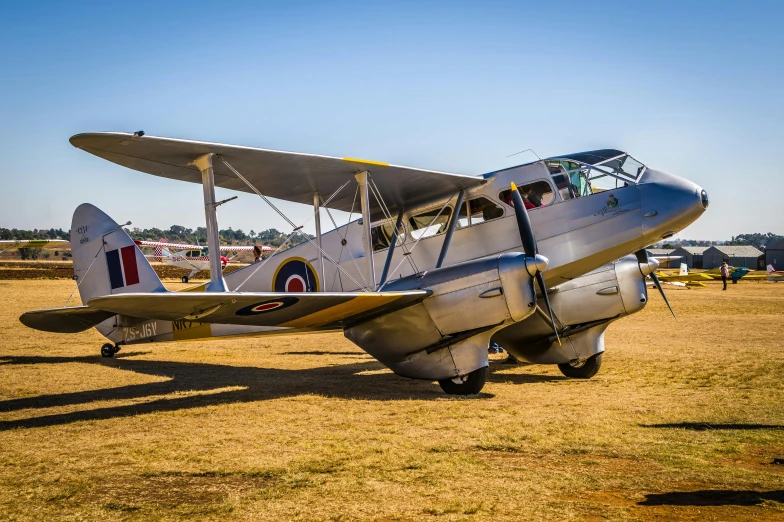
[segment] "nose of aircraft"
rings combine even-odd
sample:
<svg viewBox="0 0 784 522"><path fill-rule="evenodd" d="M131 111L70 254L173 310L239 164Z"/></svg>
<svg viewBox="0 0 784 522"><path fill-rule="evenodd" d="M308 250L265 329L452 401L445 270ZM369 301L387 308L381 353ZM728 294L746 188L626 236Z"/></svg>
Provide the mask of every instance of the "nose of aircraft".
<svg viewBox="0 0 784 522"><path fill-rule="evenodd" d="M669 237L681 230L699 218L709 205L709 200L707 192L699 186L688 180L665 172L648 168L638 182L638 186L641 192L641 199L643 214L643 234L653 241Z"/></svg>

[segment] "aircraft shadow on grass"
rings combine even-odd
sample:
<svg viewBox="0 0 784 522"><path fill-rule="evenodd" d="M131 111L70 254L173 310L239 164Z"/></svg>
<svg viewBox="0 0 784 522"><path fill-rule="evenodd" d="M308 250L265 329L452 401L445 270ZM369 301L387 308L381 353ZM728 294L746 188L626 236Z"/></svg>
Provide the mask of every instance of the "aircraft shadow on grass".
<svg viewBox="0 0 784 522"><path fill-rule="evenodd" d="M672 492L657 494L648 494L646 500L638 503L638 505L652 506L657 505L692 506L755 506L767 501L772 501L784 503L784 491L780 490L762 492L747 490L701 490L690 492Z"/></svg>
<svg viewBox="0 0 784 522"><path fill-rule="evenodd" d="M658 428L681 429L692 431L727 430L784 430L784 425L745 423L718 423L696 422L683 422L681 423L649 424L639 426L650 428Z"/></svg>
<svg viewBox="0 0 784 522"><path fill-rule="evenodd" d="M169 377L167 381L123 386L95 390L55 394L0 401L0 412L90 404L96 401L143 399L147 397L165 396L142 403L93 409L12 420L0 421L0 431L18 428L28 428L58 425L87 420L98 420L240 402L252 402L299 395L314 394L341 398L379 400L445 399L437 384L403 378L390 373L362 373L382 369L383 365L375 361L296 370L140 359L132 358L149 352L127 352L110 359L94 356L69 357L25 356L0 356L0 365L15 364L19 365L77 363L96 364L158 377ZM520 384L564 380L566 377L503 373L495 375L492 371L495 364L491 364L488 381ZM194 395L171 397L171 393L202 392ZM482 393L471 399L490 398L492 394ZM208 393L228 387L243 387L239 389Z"/></svg>

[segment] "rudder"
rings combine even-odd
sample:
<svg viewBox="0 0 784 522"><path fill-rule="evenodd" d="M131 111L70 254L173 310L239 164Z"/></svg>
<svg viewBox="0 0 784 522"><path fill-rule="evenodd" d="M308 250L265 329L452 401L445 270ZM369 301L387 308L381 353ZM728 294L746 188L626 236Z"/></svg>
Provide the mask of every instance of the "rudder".
<svg viewBox="0 0 784 522"><path fill-rule="evenodd" d="M124 293L149 292L165 292L166 290L144 255L124 230L109 216L93 205L85 203L75 209L72 221L71 234L71 245L75 275L83 304L93 297Z"/></svg>

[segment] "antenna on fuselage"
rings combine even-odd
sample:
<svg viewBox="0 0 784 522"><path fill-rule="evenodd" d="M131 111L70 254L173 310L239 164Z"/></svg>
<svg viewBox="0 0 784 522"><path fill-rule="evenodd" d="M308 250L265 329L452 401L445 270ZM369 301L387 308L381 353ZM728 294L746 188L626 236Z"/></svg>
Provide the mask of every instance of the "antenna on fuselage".
<svg viewBox="0 0 784 522"><path fill-rule="evenodd" d="M531 148L527 148L529 149L526 149L510 155L506 157L508 158L526 152L530 152L533 154L541 161L543 159Z"/></svg>

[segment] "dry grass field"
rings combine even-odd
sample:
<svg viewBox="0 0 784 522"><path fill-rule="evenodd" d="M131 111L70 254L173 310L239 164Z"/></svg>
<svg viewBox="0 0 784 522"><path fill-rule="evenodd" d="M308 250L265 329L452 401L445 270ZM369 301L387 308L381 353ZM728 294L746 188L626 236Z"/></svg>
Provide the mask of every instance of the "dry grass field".
<svg viewBox="0 0 784 522"><path fill-rule="evenodd" d="M24 310L61 306L75 284L68 280L0 281L0 518L11 520L686 520L784 520L784 466L772 462L784 456L784 283L739 283L723 293L717 283L698 290L667 289L680 319L673 320L657 295L644 311L609 327L603 369L589 381L564 379L554 366L505 366L493 355L489 381L480 397L457 398L444 395L436 383L407 380L393 375L338 334L261 338L126 347L112 360L97 355L103 339L94 331L68 336L49 335L24 328L16 319Z"/></svg>

